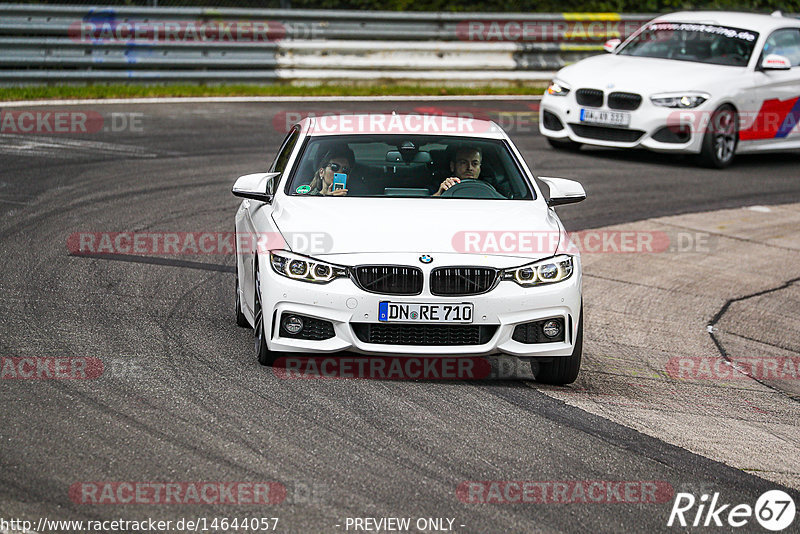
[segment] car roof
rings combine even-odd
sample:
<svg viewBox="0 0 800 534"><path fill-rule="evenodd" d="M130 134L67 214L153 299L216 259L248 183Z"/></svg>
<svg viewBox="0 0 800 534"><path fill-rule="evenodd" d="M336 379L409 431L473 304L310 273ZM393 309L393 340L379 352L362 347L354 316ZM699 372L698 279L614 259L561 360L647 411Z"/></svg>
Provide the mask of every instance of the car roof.
<svg viewBox="0 0 800 534"><path fill-rule="evenodd" d="M492 121L462 117L442 115L408 114L370 114L353 114L331 115L304 118L299 124L303 127L307 127L307 134L311 136L364 135L434 135L480 138L501 139L508 138L502 128Z"/></svg>
<svg viewBox="0 0 800 534"><path fill-rule="evenodd" d="M800 19L783 16L775 16L742 12L720 11L684 11L663 15L654 20L661 22L699 22L745 29L758 32L762 34L783 27L800 27Z"/></svg>

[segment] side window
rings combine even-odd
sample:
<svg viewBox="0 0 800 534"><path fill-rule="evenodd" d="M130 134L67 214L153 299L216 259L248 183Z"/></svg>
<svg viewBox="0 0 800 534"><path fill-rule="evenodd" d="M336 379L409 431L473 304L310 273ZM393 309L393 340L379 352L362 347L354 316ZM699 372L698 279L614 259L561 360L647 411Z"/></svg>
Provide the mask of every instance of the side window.
<svg viewBox="0 0 800 534"><path fill-rule="evenodd" d="M800 29L793 29L783 29L773 32L767 39L764 46L763 57L769 54L776 54L784 56L790 60L792 67L796 67L800 65Z"/></svg>
<svg viewBox="0 0 800 534"><path fill-rule="evenodd" d="M283 173L293 150L299 137L299 127L295 126L287 136L282 145L275 160L270 168L270 172L274 172ZM278 180L273 180L272 194L274 193Z"/></svg>

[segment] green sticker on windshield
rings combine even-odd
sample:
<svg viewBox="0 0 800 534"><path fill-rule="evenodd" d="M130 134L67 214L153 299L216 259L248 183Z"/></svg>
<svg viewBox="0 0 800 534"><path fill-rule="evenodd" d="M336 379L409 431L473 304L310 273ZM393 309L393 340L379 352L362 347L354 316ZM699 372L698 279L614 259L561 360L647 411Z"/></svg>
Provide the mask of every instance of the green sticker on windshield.
<svg viewBox="0 0 800 534"><path fill-rule="evenodd" d="M296 193L301 194L307 194L309 193L311 189L310 185L302 185L298 187L297 186Z"/></svg>

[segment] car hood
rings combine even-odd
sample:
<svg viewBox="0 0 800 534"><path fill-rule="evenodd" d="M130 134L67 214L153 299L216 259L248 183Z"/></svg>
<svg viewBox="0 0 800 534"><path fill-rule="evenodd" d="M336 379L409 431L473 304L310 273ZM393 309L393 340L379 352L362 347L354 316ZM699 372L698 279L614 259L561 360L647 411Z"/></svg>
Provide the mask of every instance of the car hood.
<svg viewBox="0 0 800 534"><path fill-rule="evenodd" d="M464 199L333 198L280 197L274 201L273 219L292 251L309 255L406 252L417 253L460 253L489 254L538 259L551 256L557 251L563 228L551 210L541 201L472 200ZM529 236L527 241L520 241L520 235Z"/></svg>
<svg viewBox="0 0 800 534"><path fill-rule="evenodd" d="M731 81L741 79L745 69L741 67L715 65L684 61L606 54L588 58L560 70L556 77L575 90L582 87L639 93L646 97L655 93L691 90L712 91L717 87L725 87Z"/></svg>

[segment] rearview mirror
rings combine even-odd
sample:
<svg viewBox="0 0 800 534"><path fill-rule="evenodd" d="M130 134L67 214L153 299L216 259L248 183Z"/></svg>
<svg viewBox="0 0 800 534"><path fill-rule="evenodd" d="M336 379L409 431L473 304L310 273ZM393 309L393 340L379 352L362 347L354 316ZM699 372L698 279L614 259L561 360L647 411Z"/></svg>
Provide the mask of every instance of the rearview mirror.
<svg viewBox="0 0 800 534"><path fill-rule="evenodd" d="M603 47L604 51L608 52L609 53L613 53L616 49L621 43L621 40L619 39L614 38L609 40L604 43Z"/></svg>
<svg viewBox="0 0 800 534"><path fill-rule="evenodd" d="M762 70L789 70L792 68L791 61L786 57L781 55L775 54L768 54L764 59L761 64Z"/></svg>
<svg viewBox="0 0 800 534"><path fill-rule="evenodd" d="M403 154L398 150L391 150L386 153L386 162L393 163L430 163L432 160L429 152L422 151L411 153Z"/></svg>
<svg viewBox="0 0 800 534"><path fill-rule="evenodd" d="M267 183L281 175L278 173L255 173L239 177L234 184L231 191L236 196L268 203L272 201L273 196L268 190Z"/></svg>
<svg viewBox="0 0 800 534"><path fill-rule="evenodd" d="M585 190L580 183L576 181L562 178L548 177L538 177L538 179L544 182L548 186L550 195L549 194L548 206L552 207L567 204L580 202L586 198Z"/></svg>

